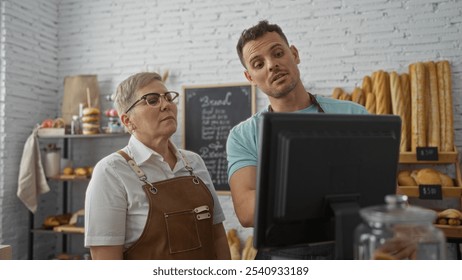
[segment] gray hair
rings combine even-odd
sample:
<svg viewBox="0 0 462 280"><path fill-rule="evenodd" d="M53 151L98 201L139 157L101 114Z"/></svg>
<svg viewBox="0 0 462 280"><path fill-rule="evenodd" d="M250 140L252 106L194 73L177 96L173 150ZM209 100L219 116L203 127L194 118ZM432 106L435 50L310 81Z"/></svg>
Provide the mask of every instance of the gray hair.
<svg viewBox="0 0 462 280"><path fill-rule="evenodd" d="M120 83L117 88L114 99L114 104L119 116L123 114L136 100L137 95L136 94L138 90L146 86L154 81L158 81L163 82L162 77L158 73L152 72L140 72L129 77Z"/></svg>

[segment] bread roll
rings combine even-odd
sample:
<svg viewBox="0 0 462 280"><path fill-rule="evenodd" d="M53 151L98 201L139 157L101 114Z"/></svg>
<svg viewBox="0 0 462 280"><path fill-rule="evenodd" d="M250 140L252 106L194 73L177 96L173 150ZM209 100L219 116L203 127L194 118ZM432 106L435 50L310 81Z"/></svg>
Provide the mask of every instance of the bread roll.
<svg viewBox="0 0 462 280"><path fill-rule="evenodd" d="M398 173L398 185L401 186L417 186L417 184L413 178L411 176L411 172L408 170L403 170Z"/></svg>
<svg viewBox="0 0 462 280"><path fill-rule="evenodd" d="M61 225L60 224L58 220L57 220L55 216L49 216L44 220L43 225L44 228L50 228Z"/></svg>
<svg viewBox="0 0 462 280"><path fill-rule="evenodd" d="M445 218L458 219L462 218L462 214L459 210L451 208L449 209L447 209L438 213L438 218Z"/></svg>
<svg viewBox="0 0 462 280"><path fill-rule="evenodd" d="M448 225L454 226L458 226L462 223L461 222L459 218L455 219L453 218L449 218L448 221Z"/></svg>
<svg viewBox="0 0 462 280"><path fill-rule="evenodd" d="M436 68L435 62L426 62L425 65L427 74L428 82L428 110L429 115L428 116L427 146L432 147L437 147L439 152L441 150L440 137L440 116L439 109L438 86Z"/></svg>
<svg viewBox="0 0 462 280"><path fill-rule="evenodd" d="M409 66L410 77L411 91L411 110L412 114L411 121L412 122L411 129L411 151L415 152L417 147L427 147L426 128L426 121L427 115L425 103L426 90L425 81L425 67L423 63L418 62Z"/></svg>
<svg viewBox="0 0 462 280"><path fill-rule="evenodd" d="M411 151L411 93L409 77L408 73L404 73L400 75L402 94L402 98L404 110L404 118L402 118L402 122L406 122L406 142L405 140L406 146L406 151Z"/></svg>
<svg viewBox="0 0 462 280"><path fill-rule="evenodd" d="M404 152L408 151L408 144L407 142L408 138L407 134L408 130L407 127L408 123L406 119L406 110L403 92L402 91L401 80L399 75L395 72L390 72L390 90L392 106L392 114L400 116L401 120L401 129L400 152Z"/></svg>
<svg viewBox="0 0 462 280"><path fill-rule="evenodd" d="M439 172L433 169L429 168L423 168L417 172L417 174L414 178L418 186L419 185L441 185L441 181L440 177Z"/></svg>
<svg viewBox="0 0 462 280"><path fill-rule="evenodd" d="M352 101L359 104L364 106L365 105L365 101L364 94L361 88L357 87L355 87L352 93L351 97Z"/></svg>
<svg viewBox="0 0 462 280"><path fill-rule="evenodd" d="M443 173L439 172L441 183L442 186L447 187L452 187L454 186L454 182L452 178L449 176Z"/></svg>
<svg viewBox="0 0 462 280"><path fill-rule="evenodd" d="M437 220L437 224L443 225L447 225L448 223L447 219L445 218L438 218Z"/></svg>
<svg viewBox="0 0 462 280"><path fill-rule="evenodd" d="M375 96L372 92L368 92L366 95L366 101L365 106L367 111L371 114L376 114L376 100Z"/></svg>
<svg viewBox="0 0 462 280"><path fill-rule="evenodd" d="M445 152L449 152L454 150L454 138L453 115L452 90L451 69L448 61L441 61L436 64L437 68L438 90L438 95L440 110L440 125L441 147L441 151Z"/></svg>

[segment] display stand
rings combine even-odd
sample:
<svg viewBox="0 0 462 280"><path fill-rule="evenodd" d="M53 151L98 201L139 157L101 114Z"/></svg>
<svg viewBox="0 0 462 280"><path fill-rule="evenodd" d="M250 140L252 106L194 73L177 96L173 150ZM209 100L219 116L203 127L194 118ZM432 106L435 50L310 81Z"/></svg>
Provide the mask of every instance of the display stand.
<svg viewBox="0 0 462 280"><path fill-rule="evenodd" d="M34 225L34 215L31 211L29 224L30 232L29 236L28 259L34 259L34 234L45 234L60 235L62 238L62 253L66 253L68 250L68 235L73 234L83 235L82 229L75 230L75 228L70 228L68 231L66 227L58 227L56 230L50 229L39 228ZM72 140L80 140L100 138L129 137L129 134L125 133L111 133L109 134L81 135L43 135L39 136L39 140L44 139L50 139L63 140L63 158L65 159L72 160ZM91 178L83 176L69 176L59 175L59 176L47 178L50 180L56 180L61 182L62 188L62 195L63 201L61 206L63 212L67 212L69 208L68 202L69 198L69 188L72 184L73 181L87 181Z"/></svg>
<svg viewBox="0 0 462 280"><path fill-rule="evenodd" d="M407 195L411 204L432 209L439 211L450 208L462 209L462 185L461 172L459 160L459 154L455 146L454 148L454 152L439 152L437 160L418 160L416 154L411 152L401 153L399 160L400 166L413 165L421 165L430 167L442 165L451 166L454 168L454 174L452 174L454 183L454 187L433 186L428 190L438 192L441 188L441 198L436 197L432 198L430 194L429 198L422 195L422 186L397 186L397 194ZM457 246L457 258L461 260L461 253L460 244L462 241L462 226L457 226L441 225L435 224L436 227L443 231L449 243L455 243Z"/></svg>

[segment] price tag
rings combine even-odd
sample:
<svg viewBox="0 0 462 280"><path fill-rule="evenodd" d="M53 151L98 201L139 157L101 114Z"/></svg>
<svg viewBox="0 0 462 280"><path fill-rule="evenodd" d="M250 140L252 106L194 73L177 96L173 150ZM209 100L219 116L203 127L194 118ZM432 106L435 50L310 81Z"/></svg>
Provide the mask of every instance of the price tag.
<svg viewBox="0 0 462 280"><path fill-rule="evenodd" d="M416 157L418 161L438 161L438 151L437 147L417 147L416 150Z"/></svg>
<svg viewBox="0 0 462 280"><path fill-rule="evenodd" d="M419 197L420 199L433 200L442 200L443 196L442 195L442 189L441 185L419 185Z"/></svg>

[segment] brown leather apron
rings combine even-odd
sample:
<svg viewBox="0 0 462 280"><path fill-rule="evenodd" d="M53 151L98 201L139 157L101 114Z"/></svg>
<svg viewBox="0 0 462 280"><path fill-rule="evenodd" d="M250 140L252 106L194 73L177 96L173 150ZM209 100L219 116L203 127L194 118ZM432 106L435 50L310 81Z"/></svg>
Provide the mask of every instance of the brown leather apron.
<svg viewBox="0 0 462 280"><path fill-rule="evenodd" d="M119 149L118 153L126 159L129 165L143 183L143 188L148 198L149 204L149 211L145 227L139 239L124 252L124 259L211 259L217 259L214 243L213 228L213 215L214 203L212 195L201 179L194 175L193 170L183 156L187 171L192 175L174 178L152 183L147 182L145 174L136 164L134 160L124 152Z"/></svg>

